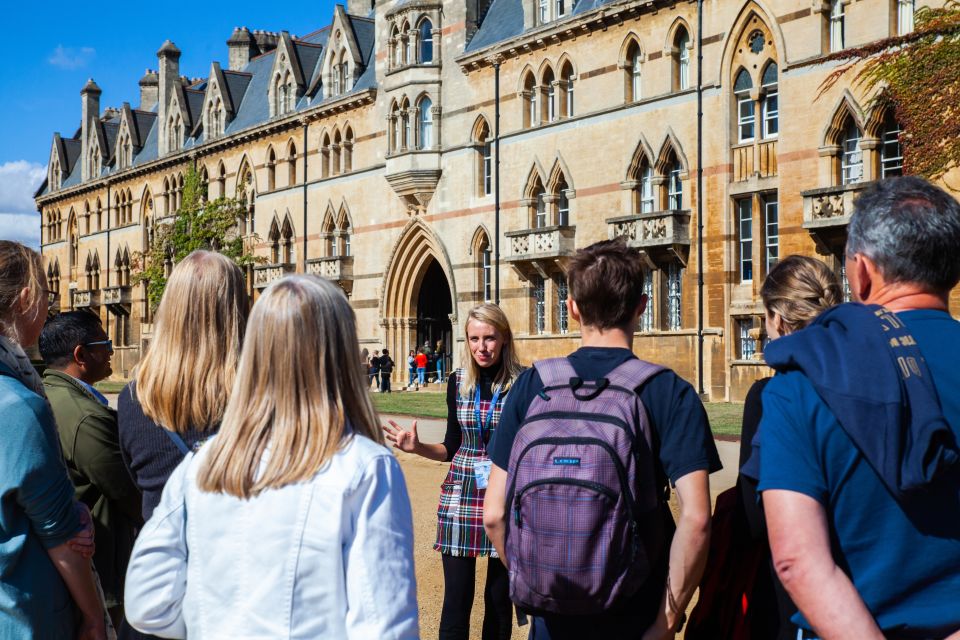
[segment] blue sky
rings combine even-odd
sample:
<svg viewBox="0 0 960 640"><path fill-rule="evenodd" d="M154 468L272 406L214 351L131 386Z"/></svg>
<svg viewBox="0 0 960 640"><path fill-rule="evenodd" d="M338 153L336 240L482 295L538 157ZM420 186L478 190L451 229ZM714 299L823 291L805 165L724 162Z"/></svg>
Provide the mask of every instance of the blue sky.
<svg viewBox="0 0 960 640"><path fill-rule="evenodd" d="M40 222L31 197L43 179L54 131L71 137L80 124L80 90L88 78L93 77L102 90L101 107L120 107L125 100L135 107L139 100L138 82L147 68L157 69L156 53L166 38L173 40L182 51L181 73L192 77L207 76L211 60L218 60L226 68L228 60L226 42L235 26L274 31L286 30L295 35L304 35L332 22L334 1L287 0L283 2L238 0L228 3L136 3L104 5L56 0L48 3L12 2L3 8L5 55L0 56L0 218L0 239L14 239L38 247Z"/></svg>

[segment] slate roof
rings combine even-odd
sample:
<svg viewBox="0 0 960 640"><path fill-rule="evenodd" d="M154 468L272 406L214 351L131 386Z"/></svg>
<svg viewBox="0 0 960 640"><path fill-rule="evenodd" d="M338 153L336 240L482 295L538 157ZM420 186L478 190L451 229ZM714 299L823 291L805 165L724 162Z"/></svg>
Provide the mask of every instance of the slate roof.
<svg viewBox="0 0 960 640"><path fill-rule="evenodd" d="M479 29L475 33L465 49L465 54L481 49L494 43L514 37L522 33L524 20L522 4L521 0L494 0L490 6Z"/></svg>
<svg viewBox="0 0 960 640"><path fill-rule="evenodd" d="M223 70L224 80L226 85L225 89L228 94L233 106L234 113L242 102L245 93L251 81L252 77L248 73L227 70Z"/></svg>

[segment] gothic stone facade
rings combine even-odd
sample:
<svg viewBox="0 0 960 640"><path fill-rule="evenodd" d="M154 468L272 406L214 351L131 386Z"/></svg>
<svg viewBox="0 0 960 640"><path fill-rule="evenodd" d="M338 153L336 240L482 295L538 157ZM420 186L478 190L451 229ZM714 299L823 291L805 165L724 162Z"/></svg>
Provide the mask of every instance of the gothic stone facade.
<svg viewBox="0 0 960 640"><path fill-rule="evenodd" d="M579 329L563 310L566 260L578 248L609 237L624 236L644 253L651 304L633 345L640 356L669 365L694 384L698 377L698 271L703 267L703 389L712 400L741 399L752 381L768 372L762 363L762 308L758 293L765 273L778 257L798 253L819 256L841 274L845 228L856 193L872 180L899 172L898 124L846 78L817 99L819 86L836 65L821 61L831 50L861 45L911 28L914 2L899 0L705 2L702 26L703 153L697 157L697 3L692 1L628 0L352 0L336 8L330 25L303 37L237 28L227 42L228 66L213 62L205 79L181 77L178 48L168 40L157 53L157 67L140 80L140 105L101 109L99 88L92 80L81 90L82 124L72 139L54 135L47 180L35 197L43 218L42 248L56 308L88 308L99 313L116 345L117 375L129 375L150 338L151 320L143 285L135 283L136 256L180 203L184 171L194 165L208 183L209 197L238 194L249 204L242 230L264 261L247 274L252 295L287 272L309 272L340 282L356 310L363 347L390 349L400 363L415 345L443 339L459 362L465 311L499 292L526 362L576 348ZM500 268L496 273L495 84L498 69L500 112ZM698 255L698 164L703 174L703 255Z"/></svg>

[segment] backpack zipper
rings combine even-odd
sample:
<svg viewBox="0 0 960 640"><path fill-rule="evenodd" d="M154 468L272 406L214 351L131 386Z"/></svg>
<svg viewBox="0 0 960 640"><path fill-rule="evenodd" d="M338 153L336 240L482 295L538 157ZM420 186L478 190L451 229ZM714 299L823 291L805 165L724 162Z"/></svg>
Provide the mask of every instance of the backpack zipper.
<svg viewBox="0 0 960 640"><path fill-rule="evenodd" d="M533 481L524 486L520 491L517 497L514 507L515 524L519 527L521 522L520 515L520 499L523 493L536 486L541 486L547 484L555 484L564 485L581 486L604 495L616 503L617 495L612 489L599 483L591 481L573 478L547 478Z"/></svg>

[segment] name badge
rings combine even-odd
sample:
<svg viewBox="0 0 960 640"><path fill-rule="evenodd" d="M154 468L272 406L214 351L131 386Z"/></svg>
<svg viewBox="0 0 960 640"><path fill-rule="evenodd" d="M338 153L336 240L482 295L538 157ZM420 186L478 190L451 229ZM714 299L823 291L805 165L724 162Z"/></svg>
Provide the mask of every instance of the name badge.
<svg viewBox="0 0 960 640"><path fill-rule="evenodd" d="M474 463L474 474L478 490L479 489L486 489L487 487L492 465L491 460L482 460Z"/></svg>

